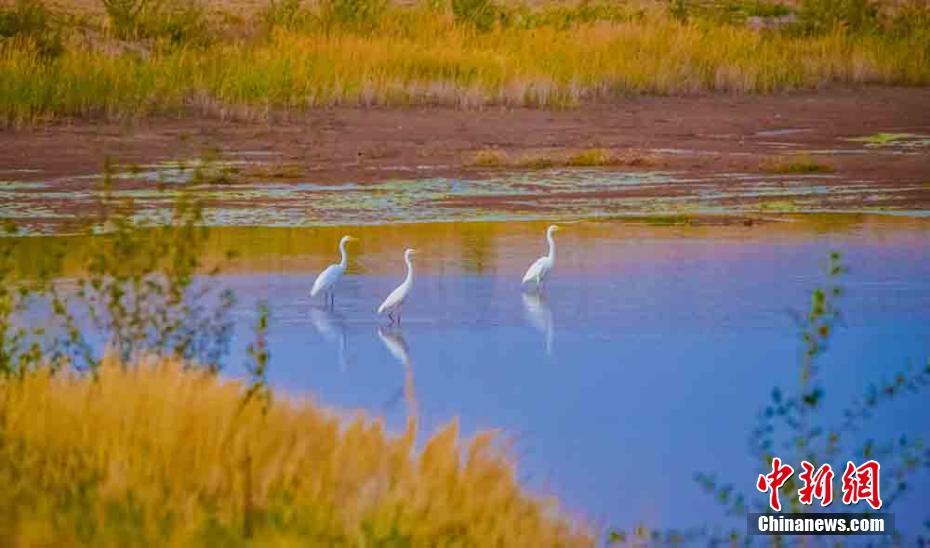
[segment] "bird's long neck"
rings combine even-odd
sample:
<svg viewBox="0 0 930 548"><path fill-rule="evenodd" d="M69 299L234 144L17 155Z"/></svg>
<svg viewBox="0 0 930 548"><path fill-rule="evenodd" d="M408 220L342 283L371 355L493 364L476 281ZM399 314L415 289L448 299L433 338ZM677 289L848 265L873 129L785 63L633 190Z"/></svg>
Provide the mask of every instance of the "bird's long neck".
<svg viewBox="0 0 930 548"><path fill-rule="evenodd" d="M556 247L553 235L550 230L547 234L547 239L549 248L548 251L548 257L550 260L555 259L556 253Z"/></svg>
<svg viewBox="0 0 930 548"><path fill-rule="evenodd" d="M341 241L339 247L341 255L340 267L344 270L347 266L347 252L345 246L347 241Z"/></svg>
<svg viewBox="0 0 930 548"><path fill-rule="evenodd" d="M408 258L404 258L407 266L407 273L404 282L405 285L411 285L413 278L413 266L411 260Z"/></svg>

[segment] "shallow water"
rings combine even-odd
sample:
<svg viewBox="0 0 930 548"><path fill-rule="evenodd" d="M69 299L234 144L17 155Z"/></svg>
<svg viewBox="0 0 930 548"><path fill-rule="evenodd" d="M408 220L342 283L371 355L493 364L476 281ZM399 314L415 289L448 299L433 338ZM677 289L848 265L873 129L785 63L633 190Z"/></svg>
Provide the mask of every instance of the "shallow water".
<svg viewBox="0 0 930 548"><path fill-rule="evenodd" d="M198 172L218 174L225 170L260 165L247 160L236 159L208 164L195 163L199 168L173 162L139 167L113 175L113 197L133 200L142 219L165 222L170 218L170 207L181 183L205 202L205 223L216 226L307 227L421 222L541 220L556 215L563 219L704 215L709 214L756 215L811 212L858 213L864 212L925 217L926 211L905 206L926 190L925 185L911 181L877 183L829 174L766 174L725 173L706 175L669 171L627 171L612 169L554 169L519 171L475 170L471 176L456 178L430 177L428 173L413 173L410 178L361 183L349 182L338 184L297 181L263 180L260 176L241 183L189 184ZM0 178L0 219L13 219L27 233L81 233L80 219L98 210L100 174L47 181L20 181Z"/></svg>
<svg viewBox="0 0 930 548"><path fill-rule="evenodd" d="M811 290L823 282L828 252L841 251L850 270L843 278L842 323L820 363L823 427L840 427L844 412L874 384L892 380L897 373L926 368L930 357L930 220L915 218L831 215L790 217L756 226L660 226L619 221L566 223L558 234L557 266L543 294L522 291L518 280L527 266L545 251L544 222L424 223L350 227L274 228L221 227L213 230L206 247L208 264L232 248L240 257L226 264L220 282L235 290L241 300L234 311L236 328L225 374L240 377L259 299L270 302L270 382L280 393L313 398L325 404L384 416L392 429L401 430L408 412L404 384L411 378L423 436L456 417L464 434L497 428L518 462L518 478L536 493L556 496L566 510L599 527L673 529L745 530L745 517L731 517L695 480L695 473L713 474L756 505L767 500L753 489L757 474L765 471L748 443L759 412L776 386L789 393L798 383L799 336L793 313L806 311ZM930 373L924 375L916 393L905 393L879 405L872 417L848 436L844 451L828 459L840 475L846 460L865 461L858 450L869 439L881 447L902 438L930 440ZM915 536L930 516L930 470L907 476L908 489L891 507L900 529ZM338 258L335 244L344 233L360 238L350 245L349 269L331 313L308 296L315 274ZM404 276L402 249L417 247L415 286L399 327L387 327L374 308ZM80 270L82 248L95 244L86 237L67 237L73 257L64 265L66 277ZM892 473L903 452L879 455L886 494L896 483ZM23 267L47 246L43 238L23 239ZM783 447L775 452L799 470L799 458Z"/></svg>
<svg viewBox="0 0 930 548"><path fill-rule="evenodd" d="M851 271L844 279L843 324L821 362L825 425L840 424L843 410L872 383L891 379L896 372L926 366L930 349L930 221L860 217L787 222L753 227L656 227L612 222L569 224L559 235L558 267L543 295L521 292L518 279L527 265L544 251L542 223L449 224L321 229L219 229L211 246L238 248L244 255L222 279L243 298L236 312L236 350L245 347L258 298L271 304L271 383L292 395L308 394L327 404L384 414L393 428L400 429L407 411L402 387L409 367L424 433L457 416L465 434L486 428L501 429L519 463L519 477L537 493L556 495L567 509L600 526L686 529L706 523L713 528L745 530L745 518L732 518L693 480L696 472L713 473L736 486L752 505L766 500L753 486L760 468L747 443L757 415L776 385L788 391L798 382L798 333L790 311L806 309L810 291L822 281L828 251L841 250ZM850 448L870 438L881 444L904 435L926 437L930 408L927 392L903 395L879 406L873 418L851 436ZM351 251L350 272L340 287L334 312L327 312L307 296L316 272L336 259L335 242L346 231L362 238ZM373 310L403 275L402 248L420 247L415 287L399 328L386 329ZM899 527L914 535L928 516L930 477L926 469L907 480L911 488L893 505ZM834 468L865 458L847 451L831 459ZM883 459L884 489L891 490L893 458ZM234 351L227 374L241 375L242 351ZM798 469L798 460L785 450L783 457Z"/></svg>

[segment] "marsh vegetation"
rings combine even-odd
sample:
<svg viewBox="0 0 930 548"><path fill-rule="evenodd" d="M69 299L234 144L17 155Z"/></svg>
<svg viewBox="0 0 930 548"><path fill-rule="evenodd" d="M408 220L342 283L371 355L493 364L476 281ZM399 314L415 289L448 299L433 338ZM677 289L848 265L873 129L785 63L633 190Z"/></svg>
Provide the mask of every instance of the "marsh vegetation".
<svg viewBox="0 0 930 548"><path fill-rule="evenodd" d="M527 496L516 481L510 458L499 450L490 432L462 440L456 423L447 424L416 450L414 423L403 434L389 434L380 420L362 415L343 416L308 401L242 399L248 387L174 360L146 360L129 364L112 359L102 361L95 376L39 368L16 379L0 379L0 475L5 487L0 494L0 537L5 545L67 544L146 545L362 545L388 543L394 545L588 545L590 537L558 516L554 504Z"/></svg>
<svg viewBox="0 0 930 548"><path fill-rule="evenodd" d="M291 0L274 0L261 9L170 1L108 0L94 9L53 10L37 0L18 0L0 12L0 116L8 124L33 123L64 116L134 117L191 112L202 115L260 119L277 110L296 111L326 105L383 105L442 104L471 107L491 104L564 107L631 93L685 94L708 91L767 92L841 84L871 83L922 85L930 81L930 29L927 6L919 1L885 6L866 1L804 0L795 6L767 3L626 2L614 3L593 1L533 5L485 0L426 1L402 6L380 0L329 0L314 4ZM755 28L749 22L781 20L773 27Z"/></svg>
<svg viewBox="0 0 930 548"><path fill-rule="evenodd" d="M806 174L829 173L833 170L830 165L818 160L807 154L795 154L795 155L775 157L765 160L761 163L760 167L763 171L774 174Z"/></svg>
<svg viewBox="0 0 930 548"><path fill-rule="evenodd" d="M654 167L659 164L659 160L651 154L634 151L613 151L602 148L593 148L578 150L564 150L529 152L518 155L509 154L505 151L491 148L486 148L473 154L467 162L467 166L482 168L539 169L545 169L561 167L574 167L578 168L593 167Z"/></svg>
<svg viewBox="0 0 930 548"><path fill-rule="evenodd" d="M261 303L247 352L246 376L237 382L217 375L227 360L233 295L215 277L229 253L206 254L208 229L201 225L201 205L183 192L176 197L172 214L164 224L141 221L131 200L112 198L105 178L97 216L87 222L92 244L76 256L67 245L42 245L42 253L24 259L13 226L0 244L0 477L5 487L0 494L0 540L5 545L71 544L257 544L428 545L456 543L471 545L586 545L592 541L588 529L561 514L554 502L528 495L516 479L513 461L492 432L462 439L455 420L420 438L414 404L402 432L389 434L382 419L357 414L351 416L272 391L267 382L272 350L267 339L271 308Z"/></svg>
<svg viewBox="0 0 930 548"><path fill-rule="evenodd" d="M919 219L886 221L897 228L861 241L876 221L830 217L812 223L776 222L762 230L744 227L661 227L604 222L567 224L563 262L548 298L516 300L519 273L541 250L538 225L519 223L398 224L352 228L361 241L336 312L327 314L307 297L313 272L333 260L334 246L346 227L206 229L198 224L205 212L176 186L165 192L176 200L169 223L147 222L126 195L110 194L83 236L5 239L4 284L18 304L4 324L26 332L5 331L9 361L0 385L0 470L15 488L0 504L19 507L0 520L0 533L12 543L73 542L223 543L382 542L411 543L585 544L599 536L531 492L572 496L569 507L608 515L617 536L632 542L653 538L650 528L630 529L660 475L677 479L682 504L695 509L681 524L724 519L724 512L703 503L701 487L731 504L740 493L729 484L754 475L770 451L786 452L799 434L773 418L777 436L755 438L751 465L730 470L720 454L741 454L754 417L744 420L775 383L783 388L772 408L804 412L812 426L832 422L820 412L825 398L860 391L858 375L829 379L831 353L848 370L926 355L926 263L908 260L907 250L926 234ZM846 242L860 269L873 268L847 284L845 266L836 259L796 324L811 374L794 392L789 357L796 346L781 304L808 293L817 282L805 277L825 240ZM423 271L404 334L377 329L371 307L397 280L397 249L410 244L424 248ZM861 416L911 400L907 416L880 417L865 430L875 432L924 417L926 405L906 396L928 380L922 367L878 383L850 408ZM840 457L866 446L888 462L889 495L900 473L909 486L896 497L913 496L924 446L913 436L901 450L880 439L868 447L841 425ZM888 336L866 311L850 311L848 328L835 321L835 289L844 294L849 285L851 309L860 292L893 309L895 348L843 347L844 342ZM168 311L151 317L172 319L179 310L200 310L210 324L136 323L138 302ZM217 363L193 349L214 347L216 328L235 318L240 328ZM493 420L508 437L518 431L512 453L487 434L475 434L474 423ZM226 287L267 304L241 304L229 317L218 298ZM365 408L369 414L350 416L288 394L312 394L344 409ZM89 320L83 278L88 292L103 291L94 308L104 323ZM71 316L44 309L54 288ZM659 446L675 448L657 471L649 468ZM818 452L832 430L810 436L810 451ZM573 427L544 432L555 413ZM878 241L896 252L870 263ZM598 485L596 495L577 495L593 475ZM88 342L91 354L71 353L73 340ZM709 471L700 487L688 481L695 469ZM403 371L385 351L403 349ZM539 487L547 475L557 478L560 490ZM919 506L898 505L911 524ZM584 455L575 467L561 464L577 450ZM801 275L784 275L787 260ZM618 472L619 462L643 473ZM707 373L724 370L728 384ZM68 336L68 316L80 337ZM839 327L853 333L832 339ZM713 446L696 442L717 435ZM684 306L690 300L714 307Z"/></svg>

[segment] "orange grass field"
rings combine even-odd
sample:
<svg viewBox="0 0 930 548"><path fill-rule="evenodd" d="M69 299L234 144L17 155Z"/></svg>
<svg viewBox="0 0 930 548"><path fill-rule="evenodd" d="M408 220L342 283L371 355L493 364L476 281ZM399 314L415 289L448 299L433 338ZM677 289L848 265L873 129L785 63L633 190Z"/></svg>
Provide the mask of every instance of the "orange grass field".
<svg viewBox="0 0 930 548"><path fill-rule="evenodd" d="M58 546L82 544L104 546L190 545L481 546L568 546L593 544L589 531L559 513L554 503L529 496L515 480L514 465L496 446L492 432L462 441L454 421L427 439L422 450L414 449L415 418L411 418L405 433L387 434L381 421L360 415L341 416L308 401L294 402L277 396L267 407L257 398L244 403L245 386L168 361L150 361L128 369L106 359L96 380L92 376L40 370L0 382L0 546Z"/></svg>

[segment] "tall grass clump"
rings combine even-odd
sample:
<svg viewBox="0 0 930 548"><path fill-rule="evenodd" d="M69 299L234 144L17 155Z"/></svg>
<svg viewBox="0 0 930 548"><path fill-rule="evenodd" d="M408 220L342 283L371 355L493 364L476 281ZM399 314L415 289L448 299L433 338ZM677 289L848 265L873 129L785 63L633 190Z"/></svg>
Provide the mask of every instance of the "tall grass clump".
<svg viewBox="0 0 930 548"><path fill-rule="evenodd" d="M17 381L0 380L0 542L7 546L64 545L123 546L127 545L476 546L590 546L593 538L561 516L551 502L530 497L520 489L510 460L495 447L493 434L487 433L462 441L455 422L444 425L416 451L411 430L399 435L387 434L381 421L360 415L342 416L308 401L292 401L279 396L265 406L258 399L242 404L247 387L171 360L145 360L130 365L105 359L95 378L70 372L33 371Z"/></svg>
<svg viewBox="0 0 930 548"><path fill-rule="evenodd" d="M141 25L140 21L142 17L143 11L149 3L149 0L102 0L104 6L107 14L113 27L118 34L123 37L130 37L134 36Z"/></svg>
<svg viewBox="0 0 930 548"><path fill-rule="evenodd" d="M823 33L838 30L859 32L875 30L879 22L879 13L877 4L872 0L801 0L798 16L801 28L810 33Z"/></svg>
<svg viewBox="0 0 930 548"><path fill-rule="evenodd" d="M331 31L333 27L341 28L353 31L370 31L380 20L387 9L389 0L320 0L320 18L327 30Z"/></svg>
<svg viewBox="0 0 930 548"><path fill-rule="evenodd" d="M181 1L177 0L101 0L109 19L110 27L117 37L126 40L155 40L175 46L206 42L208 29L204 9L198 0Z"/></svg>
<svg viewBox="0 0 930 548"><path fill-rule="evenodd" d="M498 8L492 0L451 0L451 9L456 21L460 23L472 26L479 31L484 32L490 31L494 26L498 18Z"/></svg>
<svg viewBox="0 0 930 548"><path fill-rule="evenodd" d="M12 6L0 7L0 44L7 42L13 47L29 50L35 53L38 61L54 57L62 53L63 48L61 28L45 5L37 0L17 0Z"/></svg>
<svg viewBox="0 0 930 548"><path fill-rule="evenodd" d="M804 174L827 173L832 172L832 166L818 161L806 154L796 154L792 156L772 158L764 161L760 164L760 168L766 172L776 174Z"/></svg>
<svg viewBox="0 0 930 548"><path fill-rule="evenodd" d="M281 27L293 30L298 28L304 24L306 20L306 13L302 8L300 0L270 0L268 4L261 13L261 17L269 28Z"/></svg>

